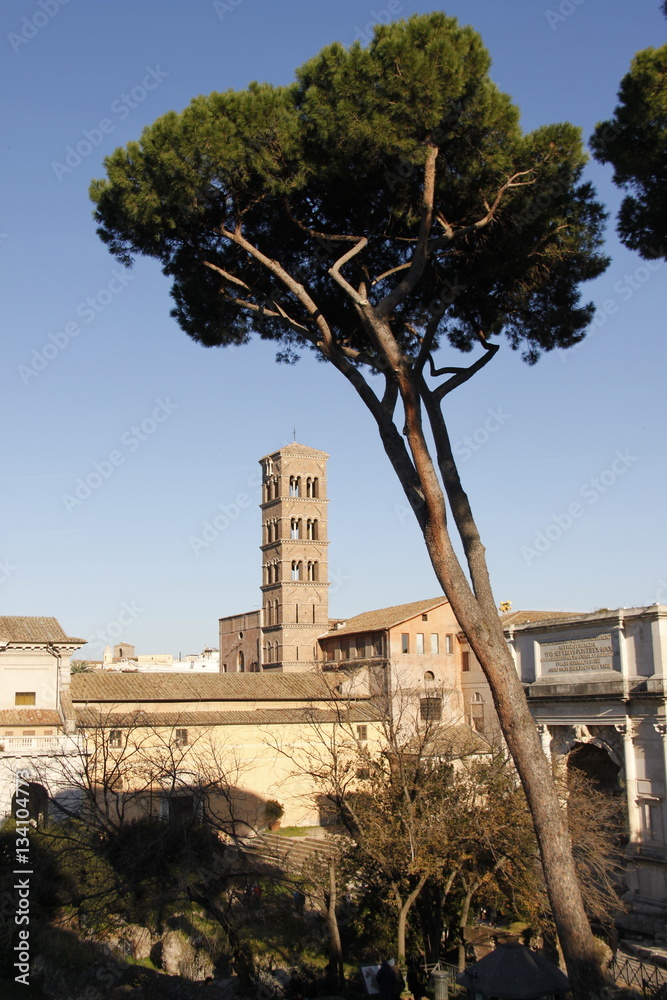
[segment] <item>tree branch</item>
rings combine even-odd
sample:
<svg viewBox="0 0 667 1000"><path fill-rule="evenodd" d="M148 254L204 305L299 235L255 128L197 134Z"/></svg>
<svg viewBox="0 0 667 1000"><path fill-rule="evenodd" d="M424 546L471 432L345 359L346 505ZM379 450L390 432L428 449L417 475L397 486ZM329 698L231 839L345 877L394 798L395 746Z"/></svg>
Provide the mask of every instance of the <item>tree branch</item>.
<svg viewBox="0 0 667 1000"><path fill-rule="evenodd" d="M468 235L485 227L493 220L497 209L505 193L512 188L531 185L535 181L518 181L517 178L533 173L533 168L517 172L506 180L497 191L495 199L490 207L485 201L487 212L483 217L474 223L455 229L445 221L443 216L439 213L437 218L445 230L445 236L437 237L429 242L429 249L434 250L449 245L462 236Z"/></svg>
<svg viewBox="0 0 667 1000"><path fill-rule="evenodd" d="M407 274L399 283L377 306L377 315L382 318L389 316L397 304L412 291L421 277L427 262L429 250L429 235L432 223L435 192L436 164L438 153L438 147L430 144L427 148L427 155L424 172L424 184L422 200L422 211L417 244Z"/></svg>
<svg viewBox="0 0 667 1000"><path fill-rule="evenodd" d="M331 331L321 311L303 285L298 282L275 260L271 259L246 239L242 234L240 222L237 222L234 232L221 225L220 230L221 234L242 248L251 256L261 263L286 286L303 306L318 328L324 343L328 345L333 345L334 339ZM313 334L307 334L308 338L317 346L318 342Z"/></svg>
<svg viewBox="0 0 667 1000"><path fill-rule="evenodd" d="M340 272L340 268L367 245L368 241L367 237L362 237L355 246L337 260L328 271L332 277L347 293L357 305L362 306L368 305L368 300L366 296L362 295L347 282Z"/></svg>
<svg viewBox="0 0 667 1000"><path fill-rule="evenodd" d="M447 373L452 373L452 377L435 389L433 393L435 400L439 403L445 395L464 383L485 366L495 355L499 349L499 345L487 342L482 332L479 337L485 352L475 363L466 368L445 368L438 370L434 368L430 354L431 374L435 376Z"/></svg>

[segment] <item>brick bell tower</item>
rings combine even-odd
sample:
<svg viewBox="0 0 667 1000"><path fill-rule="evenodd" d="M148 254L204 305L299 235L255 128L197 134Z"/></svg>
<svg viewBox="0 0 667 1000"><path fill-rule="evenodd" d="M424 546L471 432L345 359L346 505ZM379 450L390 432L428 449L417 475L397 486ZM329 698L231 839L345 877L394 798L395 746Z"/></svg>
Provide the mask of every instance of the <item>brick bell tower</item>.
<svg viewBox="0 0 667 1000"><path fill-rule="evenodd" d="M294 442L260 460L262 471L262 666L265 671L299 672L317 669L317 639L328 627L328 591L326 470L327 454Z"/></svg>

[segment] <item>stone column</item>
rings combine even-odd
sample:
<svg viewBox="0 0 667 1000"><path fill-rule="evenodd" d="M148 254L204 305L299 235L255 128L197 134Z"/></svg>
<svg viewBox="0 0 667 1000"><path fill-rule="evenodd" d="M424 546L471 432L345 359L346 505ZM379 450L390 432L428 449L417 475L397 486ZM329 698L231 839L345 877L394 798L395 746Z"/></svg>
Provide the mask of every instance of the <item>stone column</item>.
<svg viewBox="0 0 667 1000"><path fill-rule="evenodd" d="M663 754L663 788L661 797L662 823L662 839L663 845L667 846L667 720L653 723L653 727L661 738Z"/></svg>
<svg viewBox="0 0 667 1000"><path fill-rule="evenodd" d="M630 843L638 843L640 839L640 827L639 812L637 804L637 789L636 766L633 739L635 735L634 722L630 717L626 717L626 722L617 724L613 727L623 736L623 745L626 787L628 814L628 823Z"/></svg>
<svg viewBox="0 0 667 1000"><path fill-rule="evenodd" d="M541 745L547 759L551 760L551 736L548 725L544 724L537 724L537 730L540 737Z"/></svg>

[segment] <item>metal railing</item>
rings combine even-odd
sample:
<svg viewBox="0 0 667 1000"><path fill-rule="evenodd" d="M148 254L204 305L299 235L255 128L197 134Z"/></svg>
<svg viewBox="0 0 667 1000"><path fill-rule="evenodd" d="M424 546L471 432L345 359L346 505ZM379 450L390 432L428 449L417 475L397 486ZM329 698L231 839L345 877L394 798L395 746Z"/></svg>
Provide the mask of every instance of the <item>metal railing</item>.
<svg viewBox="0 0 667 1000"><path fill-rule="evenodd" d="M463 986L458 983L456 978L458 974L458 967L442 961L432 964L425 964L424 967L430 983L433 985L431 978L433 972L445 973L446 977L447 995L452 996L465 991ZM442 1000L439 996L440 990L436 986L435 993L435 1000Z"/></svg>
<svg viewBox="0 0 667 1000"><path fill-rule="evenodd" d="M653 997L659 989L667 984L667 969L648 963L644 962L637 958L616 953L609 966L609 971L614 977L616 983L624 985L641 992L644 997Z"/></svg>

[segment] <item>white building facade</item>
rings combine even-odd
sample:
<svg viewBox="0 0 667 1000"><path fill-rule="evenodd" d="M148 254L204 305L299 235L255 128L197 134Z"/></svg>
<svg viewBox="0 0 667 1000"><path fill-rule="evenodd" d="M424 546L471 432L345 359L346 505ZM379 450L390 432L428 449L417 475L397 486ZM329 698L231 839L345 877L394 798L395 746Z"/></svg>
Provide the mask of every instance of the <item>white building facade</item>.
<svg viewBox="0 0 667 1000"><path fill-rule="evenodd" d="M57 764L66 755L74 766L78 758L79 748L70 696L70 662L72 655L86 640L68 636L54 617L0 617L0 819L11 816L17 785L17 774L21 772L29 788L31 819L38 824L46 819L50 801L69 803L74 789L61 777L68 771Z"/></svg>
<svg viewBox="0 0 667 1000"><path fill-rule="evenodd" d="M603 786L623 788L627 805L628 836L626 881L632 913L621 918L628 928L650 933L664 933L667 910L667 720L666 710L667 606L655 605L511 625L505 630L531 710L540 730L543 748L548 755L576 755L577 763Z"/></svg>

